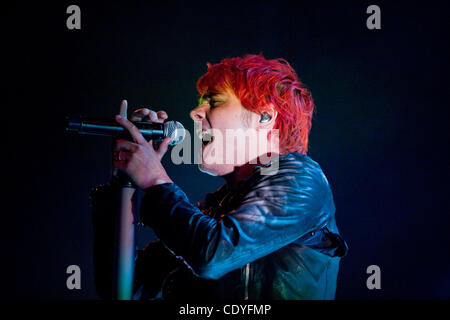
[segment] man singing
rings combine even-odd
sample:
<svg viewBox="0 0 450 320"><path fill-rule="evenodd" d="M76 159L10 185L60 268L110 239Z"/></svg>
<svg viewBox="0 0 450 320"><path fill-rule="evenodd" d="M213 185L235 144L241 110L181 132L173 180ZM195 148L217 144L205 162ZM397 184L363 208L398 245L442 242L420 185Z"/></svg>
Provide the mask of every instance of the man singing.
<svg viewBox="0 0 450 320"><path fill-rule="evenodd" d="M283 59L268 60L260 55L249 55L224 60L217 65L208 65L208 70L198 81L199 104L190 114L195 123L197 134L203 141L199 151L200 171L225 178L225 184L196 205L189 201L185 193L171 180L160 161L167 149L170 138L166 138L156 150L152 141L146 141L131 121L116 115L116 121L128 130L134 141L117 140L114 147L114 168L125 172L144 193L140 210L141 222L152 228L159 239L138 252L135 266L134 299L334 299L340 258L346 254L347 246L339 234L335 219L335 206L328 182L319 165L307 156L308 139L314 107L311 93L304 86L291 66ZM106 262L110 214L110 185L95 189L92 195L94 207L93 217L95 234L94 255L96 286L101 297L109 299L110 273ZM165 112L139 109L129 119L133 121L163 122L168 117ZM122 110L127 107L123 101Z"/></svg>

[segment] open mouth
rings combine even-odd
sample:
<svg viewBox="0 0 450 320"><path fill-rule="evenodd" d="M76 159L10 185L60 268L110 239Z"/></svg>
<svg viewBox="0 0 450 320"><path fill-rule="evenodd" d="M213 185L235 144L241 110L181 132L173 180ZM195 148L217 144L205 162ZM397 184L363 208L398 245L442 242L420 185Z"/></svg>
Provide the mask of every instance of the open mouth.
<svg viewBox="0 0 450 320"><path fill-rule="evenodd" d="M214 138L214 137L209 130L207 131L202 131L200 135L200 137L202 141L202 148L209 144L213 142Z"/></svg>

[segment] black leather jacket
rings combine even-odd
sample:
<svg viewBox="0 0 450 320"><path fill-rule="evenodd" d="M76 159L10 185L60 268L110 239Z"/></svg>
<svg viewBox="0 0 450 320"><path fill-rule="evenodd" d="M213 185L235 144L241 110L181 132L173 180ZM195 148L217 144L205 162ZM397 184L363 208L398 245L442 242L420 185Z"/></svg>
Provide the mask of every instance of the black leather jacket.
<svg viewBox="0 0 450 320"><path fill-rule="evenodd" d="M340 258L347 253L347 245L339 234L335 219L335 208L332 194L328 182L319 165L307 156L296 153L280 155L277 174L262 176L260 167L255 167L253 174L239 183L237 188L229 190L224 186L214 193L207 196L205 202L196 206L190 202L184 192L175 184L161 184L145 190L140 213L143 223L151 227L160 239L138 252L135 271L135 299L148 299L161 297L167 299L334 299ZM104 271L96 267L97 288Z"/></svg>

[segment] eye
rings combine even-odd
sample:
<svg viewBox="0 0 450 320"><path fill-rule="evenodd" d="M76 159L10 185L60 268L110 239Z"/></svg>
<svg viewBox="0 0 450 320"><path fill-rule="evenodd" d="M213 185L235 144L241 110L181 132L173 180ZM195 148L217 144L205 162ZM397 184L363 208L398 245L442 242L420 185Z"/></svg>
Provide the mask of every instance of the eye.
<svg viewBox="0 0 450 320"><path fill-rule="evenodd" d="M214 99L210 99L209 104L210 102L210 107L213 108L217 107L218 106L222 103L222 101Z"/></svg>

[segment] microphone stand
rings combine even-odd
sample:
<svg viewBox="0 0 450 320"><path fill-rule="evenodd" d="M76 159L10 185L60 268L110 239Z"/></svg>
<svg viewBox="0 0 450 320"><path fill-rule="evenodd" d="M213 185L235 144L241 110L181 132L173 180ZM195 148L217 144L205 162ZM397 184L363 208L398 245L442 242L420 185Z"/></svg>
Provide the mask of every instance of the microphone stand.
<svg viewBox="0 0 450 320"><path fill-rule="evenodd" d="M116 224L114 247L114 260L112 268L113 277L112 282L112 298L119 300L131 300L133 295L134 268L135 256L135 237L133 203L133 196L137 188L125 173L118 171L116 177L113 173L111 176L111 185L114 186L114 206L117 208L115 226ZM118 132L122 138L132 140L130 135L121 127L116 125L110 121L90 120L81 120L77 118L66 117L66 130L87 134L113 136L118 137ZM183 126L179 123L175 121L170 121L162 125L137 122L136 124L143 135L147 138L153 138L154 135L174 136L175 145L183 140L185 134Z"/></svg>
<svg viewBox="0 0 450 320"><path fill-rule="evenodd" d="M113 287L115 291L113 297L119 300L131 300L133 292L134 263L135 257L135 242L134 225L133 198L136 188L125 173L118 171L118 199L116 227L115 267L114 283Z"/></svg>

